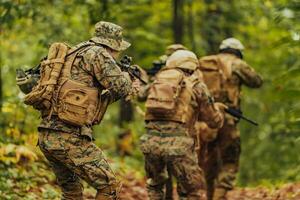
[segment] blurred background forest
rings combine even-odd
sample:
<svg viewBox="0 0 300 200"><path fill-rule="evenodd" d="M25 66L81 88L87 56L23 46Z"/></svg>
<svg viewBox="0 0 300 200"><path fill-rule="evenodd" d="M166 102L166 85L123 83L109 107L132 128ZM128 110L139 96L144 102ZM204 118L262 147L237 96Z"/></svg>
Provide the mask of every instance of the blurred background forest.
<svg viewBox="0 0 300 200"><path fill-rule="evenodd" d="M1 36L0 67L0 103L1 108L0 125L0 191L11 183L7 180L11 178L27 179L20 171L5 170L19 162L16 158L8 157L9 153L17 155L16 147L11 144L23 145L38 152L36 147L37 135L36 127L39 121L37 112L22 103L22 94L16 86L15 79L15 72L17 68L29 68L38 64L40 59L46 55L49 45L56 41L64 41L72 45L88 39L92 36L95 23L100 20L107 20L121 25L125 30L125 37L133 44L125 53L134 57L134 62L146 69L152 67L152 61L163 54L166 46L175 42L184 44L200 57L212 53L217 53L219 43L225 38L233 36L241 40L246 48L244 56L246 61L258 71L264 77L264 85L262 89L256 90L243 89L243 104L244 114L260 123L258 128L241 121L242 153L238 185L243 186L255 186L261 184L269 185L300 181L300 22L300 0L254 0L248 1L226 0L75 0L0 0L0 32ZM143 108L143 104L133 103L132 107L120 109L119 103L113 103L100 126L94 129L96 142L114 161L114 167L123 171L135 169L141 178L143 171L143 157L138 148L138 137L144 133L142 116L133 109L138 105ZM121 133L131 128L132 136L123 146L132 154L123 158L118 152L118 141ZM133 116L127 114L131 110L135 111Z"/></svg>

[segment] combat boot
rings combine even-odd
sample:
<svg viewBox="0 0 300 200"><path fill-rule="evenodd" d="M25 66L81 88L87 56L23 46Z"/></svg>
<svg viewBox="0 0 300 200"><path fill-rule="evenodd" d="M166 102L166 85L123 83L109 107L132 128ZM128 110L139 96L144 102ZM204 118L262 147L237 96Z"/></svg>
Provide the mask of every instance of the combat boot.
<svg viewBox="0 0 300 200"><path fill-rule="evenodd" d="M226 196L227 190L223 188L216 188L214 192L213 199L214 200L227 200Z"/></svg>

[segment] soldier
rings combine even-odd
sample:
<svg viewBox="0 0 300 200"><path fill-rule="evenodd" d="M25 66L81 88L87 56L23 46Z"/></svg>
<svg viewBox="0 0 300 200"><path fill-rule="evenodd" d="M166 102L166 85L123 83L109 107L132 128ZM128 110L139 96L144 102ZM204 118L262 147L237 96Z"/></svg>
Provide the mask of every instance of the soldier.
<svg viewBox="0 0 300 200"><path fill-rule="evenodd" d="M122 39L122 28L112 23L101 21L95 25L95 35L90 41L81 43L73 48L67 55L65 63L55 86L54 92L58 97L54 99L50 110L41 110L42 114L42 120L38 128L39 132L39 147L49 162L56 176L58 183L62 190L62 199L75 200L79 200L83 199L83 187L80 181L81 178L97 190L95 199L99 200L112 199L116 199L119 185L114 174L101 149L96 146L93 142L92 135L92 125L99 123L108 105L117 100L130 94L132 90L132 84L137 87L136 81L132 82L127 73L121 71L115 60L118 56L120 52L128 48L130 44ZM42 74L47 72L42 70L40 85L53 84L53 80L44 83L45 75ZM42 65L52 64L58 62L61 63L59 59L49 60L49 53L48 58ZM30 101L31 94L25 97L25 103L33 105ZM88 121L89 118L93 120Z"/></svg>
<svg viewBox="0 0 300 200"><path fill-rule="evenodd" d="M167 47L165 51L165 54L159 57L158 61L156 62L162 63L160 64L165 65L168 58L170 56L176 51L179 50L187 50L187 48L181 44L172 44L168 46Z"/></svg>
<svg viewBox="0 0 300 200"><path fill-rule="evenodd" d="M178 50L187 50L187 48L181 44L172 44L168 46L167 45L165 52L165 54L159 57L158 60L153 61L153 68L149 69L147 72L148 75L150 79L149 81L151 82L153 81L156 74L157 73L166 65L166 61L168 57ZM145 85L141 88L140 89L138 95L138 101L146 101L146 97L147 99L150 84L146 84L148 85Z"/></svg>
<svg viewBox="0 0 300 200"><path fill-rule="evenodd" d="M223 122L223 116L217 107L214 106L209 96L205 85L198 79L199 75L195 71L199 64L195 54L186 50L178 50L167 59L166 67L157 74L154 81L151 85L146 103L146 113L145 120L147 133L140 138L140 146L145 158L145 167L147 178L147 187L150 200L159 200L164 199L164 186L168 177L166 167L168 164L170 172L176 177L178 184L178 192L181 199L200 199L200 194L199 190L203 185L204 180L202 171L197 162L197 155L195 151L195 142L192 134L195 121L199 119L207 122L210 127L214 128L221 127Z"/></svg>
<svg viewBox="0 0 300 200"><path fill-rule="evenodd" d="M206 56L200 59L200 68L203 74L204 81L212 94L216 102L224 103L227 106L235 109L240 110L240 102L241 86L244 85L251 88L259 88L262 84L262 79L243 59L242 51L244 47L240 41L234 38L229 38L222 41L220 48L220 53L216 55ZM204 122L199 126L200 130L201 138L206 141L212 141L206 143L203 151L206 155L200 155L200 161L204 156L203 167L206 175L207 185L207 194L208 200L225 200L227 191L232 190L234 186L234 182L239 165L239 159L241 151L240 140L240 134L237 127L238 119L226 114L224 124L221 129L209 129Z"/></svg>

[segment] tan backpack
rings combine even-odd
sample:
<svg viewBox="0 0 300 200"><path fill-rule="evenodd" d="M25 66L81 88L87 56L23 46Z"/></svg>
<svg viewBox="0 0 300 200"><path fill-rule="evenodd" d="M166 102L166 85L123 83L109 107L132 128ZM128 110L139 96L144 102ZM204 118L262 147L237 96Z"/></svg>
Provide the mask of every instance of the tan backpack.
<svg viewBox="0 0 300 200"><path fill-rule="evenodd" d="M170 70L164 70L158 74L157 75L155 80L152 84L150 88L148 97L145 105L146 105L147 112L148 112L155 116L171 116L174 114L177 101L182 88L182 82L184 77L183 73L178 70L174 69Z"/></svg>
<svg viewBox="0 0 300 200"><path fill-rule="evenodd" d="M185 76L181 70L177 69L166 69L158 73L155 80L150 87L149 94L146 103L146 113L145 120L166 120L175 121L179 122L184 123L188 122L194 114L194 108L192 103L193 97L193 88L195 81L192 81L190 77Z"/></svg>
<svg viewBox="0 0 300 200"><path fill-rule="evenodd" d="M68 51L70 47L63 43L55 43L50 46L47 58L41 62L40 79L37 85L33 89L30 93L25 96L24 103L28 105L32 105L35 109L40 110L50 109L52 102L55 86L57 85L58 81L58 77L59 77L67 55Z"/></svg>
<svg viewBox="0 0 300 200"><path fill-rule="evenodd" d="M99 100L99 90L96 88L87 86L80 82L70 79L71 70L73 65L78 65L80 58L77 58L78 53L86 49L86 47L94 45L92 43L84 42L72 48L63 43L55 43L50 46L47 58L41 62L41 77L38 83L29 94L26 95L24 101L26 105L31 105L36 109L41 111L43 117L48 117L50 119L52 115L56 115L64 122L77 126L90 125L100 122L100 118L102 118L99 113L103 113L99 109L101 108Z"/></svg>
<svg viewBox="0 0 300 200"><path fill-rule="evenodd" d="M206 56L200 59L199 61L200 65L200 69L203 74L203 77L204 81L208 88L210 92L216 100L217 101L222 101L227 95L226 91L224 90L224 86L226 82L231 75L231 69L230 65L224 64L220 58L216 55L211 55L213 56Z"/></svg>

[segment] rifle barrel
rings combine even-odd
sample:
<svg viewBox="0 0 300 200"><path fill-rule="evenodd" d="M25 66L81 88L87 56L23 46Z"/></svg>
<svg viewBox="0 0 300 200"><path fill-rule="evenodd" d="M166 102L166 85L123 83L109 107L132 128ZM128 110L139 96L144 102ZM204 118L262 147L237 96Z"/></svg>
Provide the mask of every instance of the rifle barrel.
<svg viewBox="0 0 300 200"><path fill-rule="evenodd" d="M225 112L239 119L242 119L256 126L258 126L258 123L252 120L247 118L248 117L243 116L241 112L238 110L231 108L227 108L229 109L225 109Z"/></svg>

